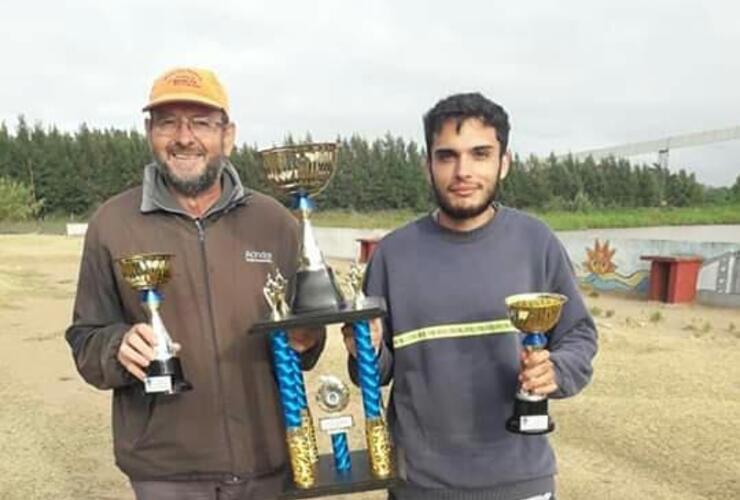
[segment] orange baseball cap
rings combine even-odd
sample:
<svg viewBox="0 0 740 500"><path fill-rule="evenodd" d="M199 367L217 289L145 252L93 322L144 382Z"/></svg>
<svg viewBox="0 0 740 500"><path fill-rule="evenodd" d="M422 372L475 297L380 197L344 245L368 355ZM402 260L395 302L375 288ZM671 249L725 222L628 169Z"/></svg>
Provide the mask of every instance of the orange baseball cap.
<svg viewBox="0 0 740 500"><path fill-rule="evenodd" d="M150 92L148 104L142 110L147 111L162 104L173 102L193 102L216 108L228 113L229 109L228 98L225 90L213 72L207 69L191 68L175 68L166 72L155 81Z"/></svg>

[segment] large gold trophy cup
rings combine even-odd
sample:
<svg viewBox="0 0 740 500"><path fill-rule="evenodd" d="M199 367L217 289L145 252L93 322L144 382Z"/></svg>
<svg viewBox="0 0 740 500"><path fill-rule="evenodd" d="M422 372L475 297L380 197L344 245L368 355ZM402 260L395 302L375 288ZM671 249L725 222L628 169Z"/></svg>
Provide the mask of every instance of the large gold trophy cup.
<svg viewBox="0 0 740 500"><path fill-rule="evenodd" d="M506 304L510 320L515 327L525 334L522 344L524 349L528 351L536 351L544 349L547 344L546 333L556 325L559 319L563 306L568 299L564 295L549 293L530 293L510 296L506 298ZM546 396L531 393L520 388L516 396L514 414L507 421L506 426L509 431L522 434L542 434L550 432L554 429L554 423L548 414L548 401Z"/></svg>
<svg viewBox="0 0 740 500"><path fill-rule="evenodd" d="M335 171L337 154L337 143L314 143L269 149L261 152L264 171L268 182L281 197L292 197L294 210L301 224L301 242L300 261L295 284L296 289L291 306L291 311L296 314L324 309L338 309L344 305L344 299L340 289L336 284L332 270L326 263L316 241L311 219L311 214L314 208L311 197L317 195L326 188Z"/></svg>
<svg viewBox="0 0 740 500"><path fill-rule="evenodd" d="M175 356L172 340L158 311L163 298L159 290L171 278L171 264L172 254L138 254L123 258L117 260L122 275L131 287L139 292L142 303L148 308L152 329L156 338L155 357L147 367L146 378L144 382L145 392L150 393L176 394L190 390L192 386L184 377L179 358Z"/></svg>
<svg viewBox="0 0 740 500"><path fill-rule="evenodd" d="M351 280L354 299L346 301L316 241L311 216L314 206L311 198L325 189L335 172L337 157L337 143L312 143L273 148L260 152L266 178L278 197L292 199L292 208L300 223L301 235L299 260L292 288L278 271L269 276L264 292L271 311L269 317L252 326L251 333L269 335L292 469L292 480L286 487L282 498L302 498L331 495L386 488L395 483L395 463L392 457L392 446L382 406L378 366L371 340L368 320L386 314L383 298L362 296L362 272L356 269ZM298 356L289 343L288 329L327 325L333 323L352 323L357 347L358 378L362 392L368 450L348 451L345 438L340 437L344 428L329 420L330 428L334 453L318 455L315 444L315 433Z"/></svg>

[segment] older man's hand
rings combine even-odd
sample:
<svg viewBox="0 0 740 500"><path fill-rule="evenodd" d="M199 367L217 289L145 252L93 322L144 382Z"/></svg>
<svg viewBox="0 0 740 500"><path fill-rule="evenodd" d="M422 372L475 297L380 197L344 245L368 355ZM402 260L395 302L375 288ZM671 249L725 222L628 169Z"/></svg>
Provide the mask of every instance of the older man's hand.
<svg viewBox="0 0 740 500"><path fill-rule="evenodd" d="M322 327L314 327L296 328L288 331L289 342L291 346L296 352L301 353L308 351L316 345L319 341L322 333L325 332L325 327L321 326Z"/></svg>

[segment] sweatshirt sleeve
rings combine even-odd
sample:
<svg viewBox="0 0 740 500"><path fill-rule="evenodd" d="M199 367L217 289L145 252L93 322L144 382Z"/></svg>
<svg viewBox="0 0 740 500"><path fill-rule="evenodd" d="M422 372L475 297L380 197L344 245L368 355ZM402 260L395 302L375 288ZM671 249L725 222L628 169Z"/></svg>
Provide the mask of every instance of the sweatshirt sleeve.
<svg viewBox="0 0 740 500"><path fill-rule="evenodd" d="M386 268L382 251L379 246L374 252L366 271L364 287L364 292L366 296L384 297L387 301L388 294ZM388 385L392 379L393 365L392 331L391 311L387 309L387 313L382 322L383 328L383 338L376 358L378 363L381 385ZM357 362L353 356L348 355L348 368L351 380L359 386L357 375Z"/></svg>
<svg viewBox="0 0 740 500"><path fill-rule="evenodd" d="M585 305L578 287L573 268L565 250L557 238L553 235L549 244L546 258L548 289L553 292L562 294L568 297L558 323L548 336L548 348L551 354L551 359L554 364L558 389L550 396L554 398L565 398L575 395L587 385L593 373L592 361L597 351L597 334L595 324Z"/></svg>
<svg viewBox="0 0 740 500"><path fill-rule="evenodd" d="M116 356L123 337L131 326L124 321L120 299L116 288L113 271L113 263L108 251L100 241L98 229L93 219L89 225L85 240L73 313L72 325L66 330L65 337L71 348L77 369L85 381L100 389L109 389L122 387L135 383L136 379L118 362Z"/></svg>

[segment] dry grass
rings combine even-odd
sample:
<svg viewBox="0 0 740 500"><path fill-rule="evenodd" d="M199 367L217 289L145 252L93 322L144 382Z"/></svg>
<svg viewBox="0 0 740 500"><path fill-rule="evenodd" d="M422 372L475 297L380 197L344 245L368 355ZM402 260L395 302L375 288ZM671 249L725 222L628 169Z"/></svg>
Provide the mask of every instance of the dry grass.
<svg viewBox="0 0 740 500"><path fill-rule="evenodd" d="M550 403L558 427L552 438L559 460L559 498L569 500L592 499L658 499L683 500L740 498L740 434L735 423L740 412L740 364L734 360L740 347L740 311L692 306L669 306L596 294L587 298L589 307L599 309L600 350L593 383L579 397ZM113 464L110 431L110 395L85 385L77 375L61 333L69 322L81 243L78 239L36 235L28 236L0 236L0 354L0 399L0 499L132 499L127 482ZM317 376L326 372L345 376L345 355L336 330L332 328L326 354L307 379L309 390L315 389ZM355 389L352 409L358 424L349 440L353 448L362 447L360 399ZM345 500L365 500L386 498L382 492L345 496ZM322 435L321 444L326 451L329 441ZM659 311L660 321L650 320Z"/></svg>

